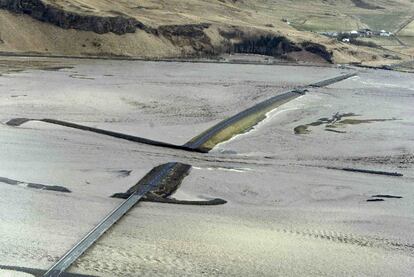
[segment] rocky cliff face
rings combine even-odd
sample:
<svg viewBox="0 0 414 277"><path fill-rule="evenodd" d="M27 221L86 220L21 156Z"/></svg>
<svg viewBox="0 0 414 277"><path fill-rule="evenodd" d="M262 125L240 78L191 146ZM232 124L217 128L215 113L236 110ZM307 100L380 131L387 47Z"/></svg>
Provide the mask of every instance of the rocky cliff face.
<svg viewBox="0 0 414 277"><path fill-rule="evenodd" d="M309 42L305 42L300 45L303 47L304 51L305 50L312 53L317 55L324 59L326 61L332 63L332 57L333 53L327 50L327 48L323 45L315 43Z"/></svg>
<svg viewBox="0 0 414 277"><path fill-rule="evenodd" d="M50 23L65 29L74 29L86 31L92 31L101 34L112 32L113 33L121 35L127 33L134 33L137 28L150 32L152 31L151 28L146 27L144 24L132 18L127 18L119 16L113 17L106 17L83 15L71 12L65 11L51 5L47 5L40 0L0 0L0 8L8 10L15 13L26 14L38 20L45 22Z"/></svg>
<svg viewBox="0 0 414 277"><path fill-rule="evenodd" d="M212 24L204 23L199 24L173 25L168 25L160 26L157 30L158 35L162 36L168 39L175 45L183 49L190 48L190 51L183 51L185 56L191 55L204 56L209 56L217 54L217 52L214 48L211 41L210 37L205 33L205 29L209 28Z"/></svg>
<svg viewBox="0 0 414 277"><path fill-rule="evenodd" d="M233 51L236 53L244 53L257 54L278 57L290 52L301 51L302 49L290 41L286 38L282 36L274 36L268 35L266 36L255 37L244 39L242 42L233 44Z"/></svg>
<svg viewBox="0 0 414 277"><path fill-rule="evenodd" d="M272 34L249 34L235 28L225 31L220 31L221 36L222 36L228 40L227 45L227 52L236 53L257 54L282 58L286 57L287 54L295 52L307 51L320 57L327 62L332 63L332 53L327 50L325 46L315 43L310 42L298 43L293 42L284 36Z"/></svg>

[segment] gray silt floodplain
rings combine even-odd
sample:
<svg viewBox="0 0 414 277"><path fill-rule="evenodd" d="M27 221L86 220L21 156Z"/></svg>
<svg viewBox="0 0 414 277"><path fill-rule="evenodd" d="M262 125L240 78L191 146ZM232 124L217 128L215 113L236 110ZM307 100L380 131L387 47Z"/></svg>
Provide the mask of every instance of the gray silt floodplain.
<svg viewBox="0 0 414 277"><path fill-rule="evenodd" d="M216 147L208 154L190 153L138 144L39 122L29 122L19 127L0 125L0 176L42 184L62 184L73 193L68 194L8 185L1 186L0 217L0 259L3 265L46 269L122 200L108 197L114 193L126 191L154 167L169 161L177 161L194 166L173 197L178 199L203 200L219 197L228 201L226 205L209 207L170 205L142 202L114 227L71 268L69 272L99 276L160 276L164 275L191 276L274 276L275 272L285 276L361 276L387 275L412 276L413 258L413 160L413 75L377 70L359 70L358 76L325 88L313 88L306 94L269 113L267 118L250 131ZM348 72L344 69L279 66L103 61L81 60L74 67L53 71L26 71L0 76L0 122L6 122L12 118L53 118L176 144L181 144L220 121L252 105L288 89ZM310 134L296 135L293 130L296 126L330 117L337 112L358 114L358 119L398 118L398 120L341 126L335 129L346 133L326 132L322 126L312 126ZM357 168L403 173L402 177L384 176L325 169L329 167ZM385 201L365 201L379 195L401 196L403 198L377 198ZM72 78L75 73L89 78ZM26 97L11 97L17 93Z"/></svg>

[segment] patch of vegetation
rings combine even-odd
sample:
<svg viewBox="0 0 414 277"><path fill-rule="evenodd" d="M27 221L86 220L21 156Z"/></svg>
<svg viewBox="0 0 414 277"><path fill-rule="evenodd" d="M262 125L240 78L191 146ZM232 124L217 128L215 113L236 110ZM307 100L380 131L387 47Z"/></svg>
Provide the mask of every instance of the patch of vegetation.
<svg viewBox="0 0 414 277"><path fill-rule="evenodd" d="M227 126L219 131L214 133L214 135L208 138L209 139L204 142L197 148L203 151L208 151L212 149L216 145L222 142L226 141L230 139L235 135L242 134L250 130L261 121L265 119L268 112L293 99L297 97L296 95L283 100L278 100L274 102L264 105L258 109L254 112L242 117L235 122ZM211 131L216 126L214 126L189 141L190 144L196 141L207 133Z"/></svg>
<svg viewBox="0 0 414 277"><path fill-rule="evenodd" d="M294 128L294 133L297 134L307 134L311 132L308 129L308 125L300 125Z"/></svg>
<svg viewBox="0 0 414 277"><path fill-rule="evenodd" d="M378 45L372 41L369 41L357 39L350 39L350 43L358 46L363 46L373 48L380 48L382 47Z"/></svg>
<svg viewBox="0 0 414 277"><path fill-rule="evenodd" d="M234 136L238 134L242 134L250 130L259 122L265 119L267 115L265 115L268 110L264 111L260 111L243 118L234 124L230 125L213 136L200 146L200 149L209 151L215 147L215 145L228 140ZM198 136L191 140L192 141L199 137ZM205 133L201 134L202 135Z"/></svg>
<svg viewBox="0 0 414 277"><path fill-rule="evenodd" d="M347 125L354 125L367 123L380 122L396 120L395 118L389 119L353 119L349 118L343 119L341 118L348 117L359 116L353 113L345 113L341 114L337 113L330 118L321 118L314 122L309 123L304 125L300 125L294 128L294 133L299 135L304 134L308 134L311 132L308 127L315 126L325 125L325 131L337 133L345 133L347 132L335 129L339 128L343 128Z"/></svg>

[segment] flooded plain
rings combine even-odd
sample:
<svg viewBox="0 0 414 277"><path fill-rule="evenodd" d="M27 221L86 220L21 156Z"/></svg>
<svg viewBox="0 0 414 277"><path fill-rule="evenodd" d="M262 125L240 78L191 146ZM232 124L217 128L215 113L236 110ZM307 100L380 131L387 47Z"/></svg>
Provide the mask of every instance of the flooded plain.
<svg viewBox="0 0 414 277"><path fill-rule="evenodd" d="M121 201L109 196L128 190L155 166L174 161L190 164L193 168L174 196L178 199L225 199L228 203L218 206L193 206L143 202L139 204L109 231L70 268L71 273L99 276L399 276L411 276L414 272L414 172L414 77L410 74L376 70L321 67L128 61L60 60L39 60L35 68L19 58L7 58L0 66L18 64L18 70L3 70L0 79L0 253L0 268L20 267L45 270L49 267ZM57 119L176 144L182 144L222 120L266 99L290 89L353 71L357 71L357 76L323 88L316 88L268 113L266 119L247 132L218 145L209 154L193 153L125 141L92 133L34 121L15 127L4 124L12 118ZM345 171L340 168L353 168L400 173L404 176L388 176Z"/></svg>

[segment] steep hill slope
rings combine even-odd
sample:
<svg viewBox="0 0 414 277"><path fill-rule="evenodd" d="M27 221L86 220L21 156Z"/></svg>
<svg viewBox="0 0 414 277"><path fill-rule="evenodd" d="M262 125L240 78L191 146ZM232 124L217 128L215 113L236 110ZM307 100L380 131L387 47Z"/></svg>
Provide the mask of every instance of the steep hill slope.
<svg viewBox="0 0 414 277"><path fill-rule="evenodd" d="M0 51L5 52L76 56L120 56L148 58L209 57L231 52L251 53L269 55L294 60L343 63L360 62L370 65L376 65L396 63L409 58L402 50L395 54L395 49L389 50L379 47L354 46L321 36L311 31L328 30L349 30L355 27L366 27L377 18L386 14L390 17L390 28L395 28L410 16L414 6L413 1L407 0L390 1L346 0L332 1L266 0L184 0L121 0L116 2L107 0L0 0Z"/></svg>

